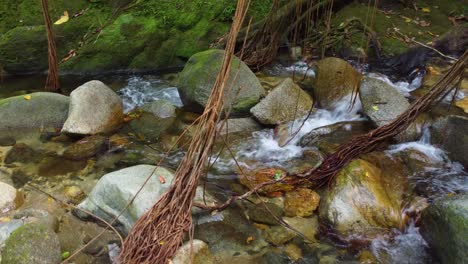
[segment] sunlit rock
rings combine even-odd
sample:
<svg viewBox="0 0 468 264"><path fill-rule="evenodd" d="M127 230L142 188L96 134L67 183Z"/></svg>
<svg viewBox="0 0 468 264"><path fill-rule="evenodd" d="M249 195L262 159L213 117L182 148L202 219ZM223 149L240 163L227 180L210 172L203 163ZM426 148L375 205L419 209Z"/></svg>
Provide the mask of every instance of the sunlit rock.
<svg viewBox="0 0 468 264"><path fill-rule="evenodd" d="M62 132L77 134L95 134L111 132L119 127L123 120L123 106L121 98L112 90L103 83L94 79L82 85L71 92L70 97L70 105L69 114L62 129Z"/></svg>

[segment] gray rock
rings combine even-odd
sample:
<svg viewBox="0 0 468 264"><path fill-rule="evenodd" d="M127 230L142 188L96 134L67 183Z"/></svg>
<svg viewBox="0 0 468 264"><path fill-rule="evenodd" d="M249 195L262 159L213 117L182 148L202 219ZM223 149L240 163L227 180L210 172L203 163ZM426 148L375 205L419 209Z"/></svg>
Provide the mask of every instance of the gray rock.
<svg viewBox="0 0 468 264"><path fill-rule="evenodd" d="M422 212L421 232L426 241L434 248L441 262L449 264L454 263L464 263L468 258L468 199L468 193L451 197L447 197L437 201Z"/></svg>
<svg viewBox="0 0 468 264"><path fill-rule="evenodd" d="M198 53L192 56L187 63L183 71L179 74L178 88L181 98L184 103L184 106L195 112L202 112L207 102L219 71L223 60L224 51L214 49ZM256 104L265 92L259 81L253 72L248 67L248 66L237 58L234 58L231 68L229 81L226 85L226 89L230 89L230 92L225 95L225 102L224 109L228 110L233 102L231 114L235 114L248 113L249 109Z"/></svg>
<svg viewBox="0 0 468 264"><path fill-rule="evenodd" d="M15 230L5 242L5 246L2 252L2 257L1 264L21 264L42 263L53 264L60 263L61 259L61 253L60 244L57 235L50 229L46 226L38 223L31 223L22 226Z"/></svg>
<svg viewBox="0 0 468 264"><path fill-rule="evenodd" d="M19 129L56 128L61 128L67 118L69 105L69 97L55 93L41 92L29 94L32 97L27 101L24 96L16 96L0 100L0 131L14 132Z"/></svg>
<svg viewBox="0 0 468 264"><path fill-rule="evenodd" d="M162 118L176 117L176 107L172 104L169 102L165 100L157 100L152 102L151 102L144 105L140 108L142 111L150 113L157 117Z"/></svg>
<svg viewBox="0 0 468 264"><path fill-rule="evenodd" d="M150 179L127 210L118 218L118 222L123 226L122 230L127 234L138 218L142 216L169 188L174 178L173 172L163 167L157 167L150 165L138 165L109 173L103 176L98 182L87 198L77 206L109 221L113 220L122 210L138 191L145 181L148 176L152 175ZM195 201L203 204L203 200L200 187L196 196ZM89 216L77 209L76 214L83 219ZM209 204L207 205L212 205L214 198L208 195L206 199ZM194 209L193 213L197 213L199 209Z"/></svg>
<svg viewBox="0 0 468 264"><path fill-rule="evenodd" d="M272 244L276 246L280 246L286 243L298 235L295 232L283 226L271 226L266 229L264 233L265 240Z"/></svg>
<svg viewBox="0 0 468 264"><path fill-rule="evenodd" d="M358 88L362 77L362 75L357 71L347 62L339 58L330 57L318 61L314 89L314 99L316 99L322 107L327 108L331 107L346 96L350 94Z"/></svg>
<svg viewBox="0 0 468 264"><path fill-rule="evenodd" d="M128 232L139 217L156 202L158 198L168 190L174 178L173 172L159 166L155 171L155 166L147 165L138 165L109 173L101 178L86 199L78 205L79 208L84 209L103 218L108 221L110 221L117 216L137 192L143 184L147 177L152 175L148 182L127 210L120 216L118 220L123 226L123 231ZM157 178L162 177L166 180L164 184ZM77 211L78 215L82 217L87 216Z"/></svg>
<svg viewBox="0 0 468 264"><path fill-rule="evenodd" d="M14 219L8 222L0 223L0 251L2 247L3 248L5 242L14 230L15 230L23 225L25 223L21 220L17 219Z"/></svg>
<svg viewBox="0 0 468 264"><path fill-rule="evenodd" d="M273 225L278 225L278 222L274 216L275 216L280 219L283 215L284 214L283 209L279 206L273 203L267 203L269 202L265 203L262 203L256 204L250 207L247 211L247 215L249 216L250 220L261 223ZM266 206L267 208L264 207Z"/></svg>
<svg viewBox="0 0 468 264"><path fill-rule="evenodd" d="M304 115L312 108L313 103L312 98L289 78L286 78L280 85L275 88L262 100L249 111L263 124L272 125L276 125L290 121L291 121Z"/></svg>
<svg viewBox="0 0 468 264"><path fill-rule="evenodd" d="M468 133L467 135L468 127L468 117L462 116L451 115L444 118L441 118L432 125L431 130L431 143L439 145L445 150L446 150L450 158L463 164L465 168L468 168Z"/></svg>
<svg viewBox="0 0 468 264"><path fill-rule="evenodd" d="M410 104L404 96L395 88L383 81L375 78L365 77L361 83L360 90L360 97L364 113L378 126L382 126L389 123L403 112L407 110Z"/></svg>
<svg viewBox="0 0 468 264"><path fill-rule="evenodd" d="M254 119L250 118L233 118L231 119L227 119L225 124L223 125L221 130L221 124L218 124L219 134L220 135L232 134L237 133L249 133L263 129L262 128Z"/></svg>
<svg viewBox="0 0 468 264"><path fill-rule="evenodd" d="M215 263L214 257L206 243L195 238L192 242L186 242L183 246L179 248L176 254L173 258L171 264L185 264L189 263L196 264L211 264Z"/></svg>
<svg viewBox="0 0 468 264"><path fill-rule="evenodd" d="M22 195L19 193L17 191L14 187L8 184L1 182L0 183L0 214L7 212L13 209L16 209L22 202Z"/></svg>
<svg viewBox="0 0 468 264"><path fill-rule="evenodd" d="M93 80L86 83L75 89L70 95L70 107L68 117L63 127L62 132L77 134L94 134L111 132L119 127L123 121L123 106L121 98L112 90L100 81Z"/></svg>

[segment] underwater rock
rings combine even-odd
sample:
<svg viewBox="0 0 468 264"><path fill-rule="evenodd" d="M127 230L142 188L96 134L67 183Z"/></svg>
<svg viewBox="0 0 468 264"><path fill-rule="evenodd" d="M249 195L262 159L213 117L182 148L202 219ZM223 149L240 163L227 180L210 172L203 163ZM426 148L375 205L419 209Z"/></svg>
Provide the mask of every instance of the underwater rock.
<svg viewBox="0 0 468 264"><path fill-rule="evenodd" d="M435 202L423 211L421 219L421 232L426 241L434 248L436 253L440 259L441 263L464 263L468 258L468 239L468 194L462 194L450 197L446 197Z"/></svg>
<svg viewBox="0 0 468 264"><path fill-rule="evenodd" d="M82 85L71 92L70 97L70 105L69 114L62 129L62 132L86 135L91 134L108 133L118 128L123 121L123 108L122 99L112 90L103 83L94 79Z"/></svg>
<svg viewBox="0 0 468 264"><path fill-rule="evenodd" d="M14 132L19 129L51 129L61 128L67 118L69 103L70 102L69 97L55 93L42 92L38 92L22 96L16 96L0 100L0 131Z"/></svg>
<svg viewBox="0 0 468 264"><path fill-rule="evenodd" d="M192 56L187 63L183 71L179 74L178 87L180 95L185 107L191 111L202 112L207 102L223 60L224 52L223 50L212 49L198 53ZM266 93L255 75L248 67L245 63L236 58L233 59L229 80L225 87L231 91L225 95L224 110L230 109L232 103L231 115L245 114L260 100L258 99Z"/></svg>
<svg viewBox="0 0 468 264"><path fill-rule="evenodd" d="M313 211L315 211L319 205L320 197L317 193L309 189L303 188L299 188L297 189L286 193L285 198L284 206L285 214L288 216L295 216L306 217L312 215Z"/></svg>
<svg viewBox="0 0 468 264"><path fill-rule="evenodd" d="M250 111L262 124L271 125L275 125L294 120L308 113L312 107L313 103L311 96L301 89L298 85L294 83L292 79L287 78L275 88L263 99L259 103L253 107Z"/></svg>
<svg viewBox="0 0 468 264"><path fill-rule="evenodd" d="M344 97L350 94L358 89L362 76L359 72L354 69L349 63L341 59L333 57L331 57L320 60L317 64L316 78L313 92L315 98L323 108L329 108Z"/></svg>
<svg viewBox="0 0 468 264"><path fill-rule="evenodd" d="M142 111L150 113L157 117L162 118L176 117L176 107L168 101L164 100L157 100L152 102L151 102L144 105L140 108L138 108Z"/></svg>
<svg viewBox="0 0 468 264"><path fill-rule="evenodd" d="M10 237L6 240L4 248L2 252L2 257L1 264L20 264L43 263L60 263L61 259L61 250L58 238L54 231L49 228L45 225L38 223L30 223L20 227L11 233Z"/></svg>
<svg viewBox="0 0 468 264"><path fill-rule="evenodd" d="M155 142L159 140L161 135L162 134L173 126L175 119L174 117L161 118L152 114L153 113L142 112L137 118L132 120L128 125L123 128L123 131L129 131L129 133L134 133L139 139L147 141Z"/></svg>
<svg viewBox="0 0 468 264"><path fill-rule="evenodd" d="M211 264L215 263L214 257L206 243L197 239L193 239L195 240L187 242L179 248L175 255L172 259L171 264L184 264L188 263L197 264Z"/></svg>
<svg viewBox="0 0 468 264"><path fill-rule="evenodd" d="M24 163L33 162L37 162L40 158L40 154L33 149L27 145L23 143L19 143L15 145L7 152L4 162L6 163L4 164L10 164L16 162Z"/></svg>
<svg viewBox="0 0 468 264"><path fill-rule="evenodd" d="M249 208L246 212L249 217L249 219L255 222L267 224L272 225L277 225L278 223L274 216L278 217L276 218L281 218L283 214L283 209L279 206L273 203L265 202L267 203L259 203L254 205Z"/></svg>
<svg viewBox="0 0 468 264"><path fill-rule="evenodd" d="M65 149L63 156L68 159L73 160L81 160L89 158L94 156L105 149L107 144L107 138L103 136L97 135L86 137L74 143Z"/></svg>

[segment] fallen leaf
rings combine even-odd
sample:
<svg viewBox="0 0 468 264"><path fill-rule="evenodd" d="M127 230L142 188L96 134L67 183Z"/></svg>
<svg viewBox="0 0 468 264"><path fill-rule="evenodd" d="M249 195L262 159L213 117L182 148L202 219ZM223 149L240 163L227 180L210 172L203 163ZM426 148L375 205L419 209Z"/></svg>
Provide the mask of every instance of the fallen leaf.
<svg viewBox="0 0 468 264"><path fill-rule="evenodd" d="M33 97L30 95L25 95L24 98L25 100L29 100Z"/></svg>
<svg viewBox="0 0 468 264"><path fill-rule="evenodd" d="M165 184L166 182L166 181L164 177L160 175L158 178L161 184Z"/></svg>
<svg viewBox="0 0 468 264"><path fill-rule="evenodd" d="M427 13L431 12L429 7L424 7L423 9L422 7L422 11L426 13Z"/></svg>
<svg viewBox="0 0 468 264"><path fill-rule="evenodd" d="M59 18L61 19L59 19L53 24L58 25L59 25L67 22L69 19L68 11L64 11L64 15Z"/></svg>
<svg viewBox="0 0 468 264"><path fill-rule="evenodd" d="M68 251L66 251L61 254L62 260L64 260L68 258L69 256L70 258L70 252Z"/></svg>
<svg viewBox="0 0 468 264"><path fill-rule="evenodd" d="M246 239L246 243L249 244L255 239L251 236L250 236Z"/></svg>
<svg viewBox="0 0 468 264"><path fill-rule="evenodd" d="M379 107L375 105L371 107L374 109L372 110L378 111L379 109Z"/></svg>
<svg viewBox="0 0 468 264"><path fill-rule="evenodd" d="M161 241L160 240L159 245L163 245L167 242L164 241Z"/></svg>
<svg viewBox="0 0 468 264"><path fill-rule="evenodd" d="M410 23L412 20L409 18L405 18L405 21L406 23Z"/></svg>

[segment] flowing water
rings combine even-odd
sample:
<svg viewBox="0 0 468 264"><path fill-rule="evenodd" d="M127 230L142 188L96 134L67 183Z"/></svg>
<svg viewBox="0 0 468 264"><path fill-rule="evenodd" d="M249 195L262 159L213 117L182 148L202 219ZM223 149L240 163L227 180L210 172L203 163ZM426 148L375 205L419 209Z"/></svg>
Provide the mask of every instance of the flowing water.
<svg viewBox="0 0 468 264"><path fill-rule="evenodd" d="M361 106L359 100L350 108L351 99L349 95L330 109L316 109L308 116L301 117L283 126L288 136L287 145L280 141L275 129L264 129L253 133L232 144L230 150L213 156L214 168L208 176L208 180L216 186L218 181L224 186L216 192L231 192L225 188L238 180L235 171L236 162L251 169L259 167L281 167L287 169L294 162L304 162L304 153L315 147L301 147L300 141L304 136L315 129L345 121L362 121L366 119L360 114ZM409 176L410 183L414 192L431 200L451 193L468 192L468 176L461 165L450 160L444 151L430 144L430 131L426 129L418 141L389 146L385 152L393 158L408 150L415 150L425 155L435 166L427 166L424 171ZM427 244L422 237L414 221L410 220L404 230L394 230L391 235L380 236L371 242L369 249L380 263L428 263L432 261ZM182 104L177 89L162 78L154 75L118 77L107 77L107 83L123 98L125 113L146 103L157 100L166 100L180 108ZM126 156L110 151L101 155L96 162L97 166L92 167L92 171L82 172L88 175L76 175L72 178L51 178L43 177L36 183L52 194L58 187L68 184L77 184L86 192L90 191L99 177L106 173L126 166L132 162L128 161L129 153L133 155L142 154L145 159L139 161L154 164L161 158L161 151L152 151L145 142L134 141L136 146L129 150ZM293 73L314 77L315 73L303 62L297 62L287 67L275 66L266 73L272 75L285 75ZM381 79L395 87L406 96L421 85L422 76L418 76L411 82L392 82L385 76L367 72L369 76ZM35 132L33 140L26 138L24 142L44 152L49 151L60 153L71 142L59 143L44 143L38 139L40 133ZM333 254L340 254L339 260L352 260L356 258L354 253L343 251L342 247L325 239L321 242L326 247L330 247ZM199 224L223 221L222 216L218 214L199 218ZM179 151L173 155L173 159L170 163L176 166L183 153ZM14 90L4 89L0 95L4 97L15 94ZM16 90L32 91L28 83L16 88ZM109 245L111 257L115 258L115 244ZM39 165L32 162L25 165L26 169ZM316 262L313 257L306 258L311 262Z"/></svg>

